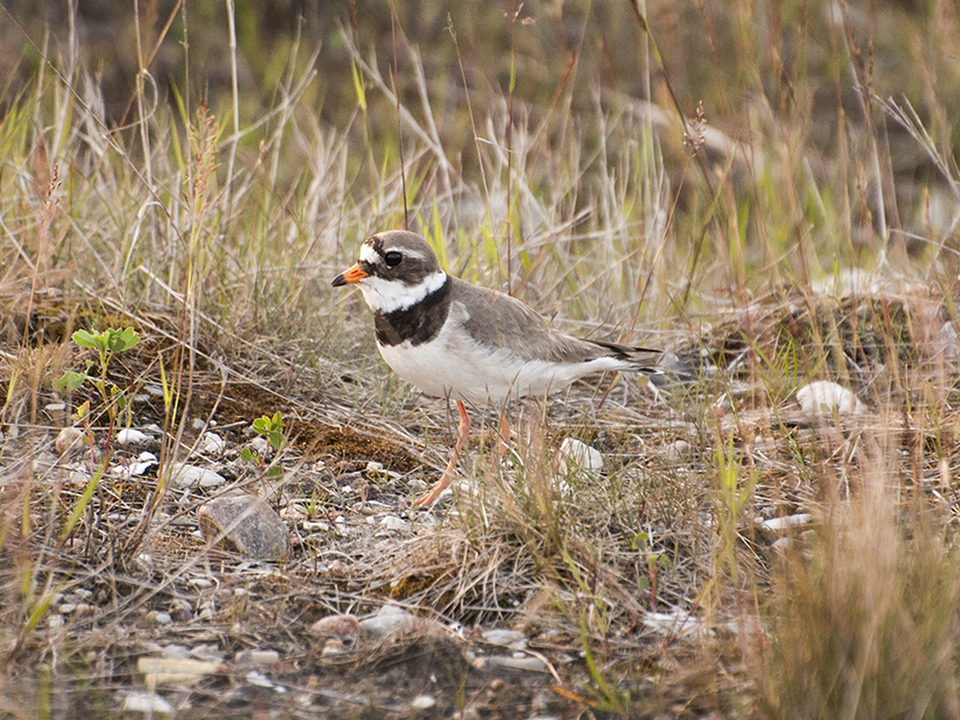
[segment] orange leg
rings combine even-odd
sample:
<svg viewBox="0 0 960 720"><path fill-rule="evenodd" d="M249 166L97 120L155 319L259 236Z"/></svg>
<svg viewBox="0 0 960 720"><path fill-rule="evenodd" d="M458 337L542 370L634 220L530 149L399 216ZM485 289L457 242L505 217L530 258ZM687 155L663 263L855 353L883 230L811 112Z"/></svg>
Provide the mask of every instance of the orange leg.
<svg viewBox="0 0 960 720"><path fill-rule="evenodd" d="M422 507L431 506L440 495L451 483L456 462L466 442L471 425L470 419L463 402L457 399L457 404L460 418L458 429L459 434L453 454L439 481L422 497L415 504Z"/></svg>
<svg viewBox="0 0 960 720"><path fill-rule="evenodd" d="M510 426L505 411L501 415L497 457L498 463L502 461L503 456L508 448L508 444L510 440L511 434Z"/></svg>

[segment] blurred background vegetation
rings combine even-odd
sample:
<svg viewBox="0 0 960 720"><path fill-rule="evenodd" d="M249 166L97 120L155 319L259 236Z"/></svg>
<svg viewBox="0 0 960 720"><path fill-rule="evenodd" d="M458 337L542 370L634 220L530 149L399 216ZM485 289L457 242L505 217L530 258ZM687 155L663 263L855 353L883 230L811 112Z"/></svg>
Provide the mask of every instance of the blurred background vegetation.
<svg viewBox="0 0 960 720"><path fill-rule="evenodd" d="M415 47L440 138L451 162L467 171L477 170L466 93L479 117L510 93L511 67L515 64L515 99L536 125L552 112L558 118L544 129L560 141L563 123L596 109L621 114L632 99L646 99L663 109L667 150L682 155L679 110L691 118L702 101L707 121L736 141L751 143L765 137L809 158L805 171L828 174L842 154L868 152L857 136L878 133L882 162L897 186L892 221L921 232L924 212L937 212L924 192L944 180L924 149L882 113L865 113L864 96L910 103L939 150L953 156L958 146L949 121L960 113L960 26L957 4L949 0L879 0L849 3L822 0L774 2L650 2L641 9L664 62L651 72L648 39L632 3L509 1L426 2L238 0L236 14L240 125L250 125L276 105L285 78L316 70L299 106L339 129L356 122L358 107L349 43L388 78L397 46L401 103L422 120L415 67L405 48ZM169 103L174 94L206 101L218 117L230 113L231 37L226 3L208 0L194 2L83 0L79 2L10 0L3 4L9 21L0 24L0 70L5 108L30 91L43 71L42 55L61 69L75 63L95 76L103 94L105 118L114 125L128 122L141 63L156 82L160 100ZM372 147L397 133L396 114L374 106L365 116ZM246 137L246 146L256 148L254 132ZM369 102L389 104L388 98L370 97ZM587 134L580 142L598 142Z"/></svg>
<svg viewBox="0 0 960 720"><path fill-rule="evenodd" d="M211 238L239 237L233 260L210 263L227 277L262 273L242 260L271 237L289 238L288 254L271 256L287 273L335 270L366 234L403 224L406 208L412 228L429 233L454 271L503 289L532 286L523 299L547 308L593 278L630 298L622 312L605 314L603 322L636 323L636 301L647 301L652 317L683 314L696 289L742 294L769 281L805 284L849 267L937 268L954 279L960 197L952 119L960 113L960 11L952 0L668 2L295 2L28 2L9 0L0 27L0 100L10 129L29 116L46 141L82 178L91 178L85 146L101 135L147 172L143 179L165 204L149 154L176 155L175 171L187 176L201 108L209 114L215 151L209 168L210 192L222 202ZM532 283L533 270L546 264L545 252L569 279ZM57 127L88 123L74 138L76 152L56 148ZM579 319L610 305L600 294L569 316ZM158 256L124 247L123 269ZM117 207L109 213L121 237L135 224ZM599 236L614 239L611 248L583 267ZM276 297L255 307L291 305ZM558 237L572 253L558 257ZM21 132L24 153L35 139Z"/></svg>

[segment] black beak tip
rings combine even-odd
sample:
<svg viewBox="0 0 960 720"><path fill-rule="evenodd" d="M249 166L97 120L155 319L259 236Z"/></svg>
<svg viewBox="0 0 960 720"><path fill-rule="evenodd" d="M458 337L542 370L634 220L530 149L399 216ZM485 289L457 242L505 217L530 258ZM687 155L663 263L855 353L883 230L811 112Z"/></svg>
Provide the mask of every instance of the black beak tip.
<svg viewBox="0 0 960 720"><path fill-rule="evenodd" d="M346 285L347 283L344 277L344 274L340 273L332 282L333 287L338 287Z"/></svg>

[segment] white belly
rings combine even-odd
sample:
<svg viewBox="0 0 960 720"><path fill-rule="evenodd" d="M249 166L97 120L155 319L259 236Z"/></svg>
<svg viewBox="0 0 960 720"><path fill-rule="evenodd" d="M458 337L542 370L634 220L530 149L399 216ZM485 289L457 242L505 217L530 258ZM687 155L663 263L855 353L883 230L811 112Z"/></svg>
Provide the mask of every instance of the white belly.
<svg viewBox="0 0 960 720"><path fill-rule="evenodd" d="M510 396L542 395L565 387L583 376L607 370L623 369L625 364L610 358L601 358L587 363L552 363L544 361L524 361L514 355L499 348L486 348L479 346L463 334L450 333L447 325L434 340L417 346L405 342L395 346L378 346L382 356L393 371L428 395L439 397L449 396L477 405L501 403Z"/></svg>

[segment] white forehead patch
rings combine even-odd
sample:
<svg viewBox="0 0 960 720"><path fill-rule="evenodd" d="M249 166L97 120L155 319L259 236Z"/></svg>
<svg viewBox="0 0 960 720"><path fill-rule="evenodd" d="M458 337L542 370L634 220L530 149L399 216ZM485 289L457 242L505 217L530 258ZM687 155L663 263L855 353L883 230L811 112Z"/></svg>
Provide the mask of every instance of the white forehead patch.
<svg viewBox="0 0 960 720"><path fill-rule="evenodd" d="M359 260L372 264L378 264L382 262L382 258L369 242L365 242L360 246ZM424 260L424 255L416 250L393 248L386 248L386 253L392 250L396 250L402 253L404 257L414 259Z"/></svg>

